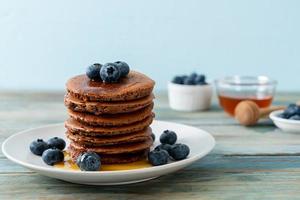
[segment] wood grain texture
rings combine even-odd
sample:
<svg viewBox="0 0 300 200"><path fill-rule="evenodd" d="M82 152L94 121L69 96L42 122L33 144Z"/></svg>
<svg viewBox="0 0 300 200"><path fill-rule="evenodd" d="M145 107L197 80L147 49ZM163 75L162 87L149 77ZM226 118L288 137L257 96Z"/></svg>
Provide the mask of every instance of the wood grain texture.
<svg viewBox="0 0 300 200"><path fill-rule="evenodd" d="M9 161L0 153L0 199L300 199L300 135L285 133L274 127L270 121L266 120L253 127L240 127L236 122L221 111L215 99L211 111L189 113L173 111L169 109L165 91L156 94L155 110L157 119L188 124L204 129L212 133L216 139L217 143L216 147L211 154L186 169L148 182L124 186L110 186L104 187L76 185L41 176ZM63 103L63 93L39 93L4 92L0 94L0 144L6 138L17 131L46 124L63 122L67 116ZM275 99L274 104L280 105L298 101L300 97L300 93L280 93Z"/></svg>

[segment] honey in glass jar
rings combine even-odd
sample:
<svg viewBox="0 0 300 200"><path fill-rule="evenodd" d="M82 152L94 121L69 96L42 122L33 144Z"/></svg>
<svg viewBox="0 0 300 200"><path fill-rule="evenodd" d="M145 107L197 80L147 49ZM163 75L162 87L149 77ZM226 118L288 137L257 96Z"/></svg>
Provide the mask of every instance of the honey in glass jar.
<svg viewBox="0 0 300 200"><path fill-rule="evenodd" d="M272 80L265 76L229 76L231 77L226 77L215 81L220 105L224 110L227 113L232 116L234 116L234 110L238 103L244 100L250 100L254 102L261 108L269 107L271 105L275 91L276 81Z"/></svg>

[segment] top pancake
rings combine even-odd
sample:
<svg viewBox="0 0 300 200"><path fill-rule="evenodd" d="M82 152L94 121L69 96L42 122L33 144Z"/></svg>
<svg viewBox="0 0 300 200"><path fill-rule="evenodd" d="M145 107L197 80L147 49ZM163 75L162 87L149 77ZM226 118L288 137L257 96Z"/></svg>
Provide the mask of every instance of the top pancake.
<svg viewBox="0 0 300 200"><path fill-rule="evenodd" d="M89 79L86 75L79 75L72 78L67 81L66 85L67 89L71 94L73 96L84 101L125 101L138 99L151 95L155 82L144 74L134 71L130 71L127 77L121 78L118 83L105 83L98 81L93 81Z"/></svg>

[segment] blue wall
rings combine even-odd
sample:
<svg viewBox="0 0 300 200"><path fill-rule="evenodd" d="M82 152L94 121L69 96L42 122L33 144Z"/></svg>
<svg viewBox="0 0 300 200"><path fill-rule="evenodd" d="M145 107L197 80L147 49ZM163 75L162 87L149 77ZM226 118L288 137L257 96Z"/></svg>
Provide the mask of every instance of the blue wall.
<svg viewBox="0 0 300 200"><path fill-rule="evenodd" d="M256 75L260 74L269 76L278 80L280 90L300 90L300 1L294 0L230 0L212 0L208 1L190 0L183 1L159 0L146 1L136 0L89 0L85 1L65 0L31 1L1 0L0 8L0 89L47 89L52 90L63 89L67 78L76 74L84 72L87 65L94 62L105 62L117 60L125 60L135 69L144 72L157 81L157 88L162 89L166 87L166 82L174 75L195 71L205 73L211 79L226 75L241 74Z"/></svg>

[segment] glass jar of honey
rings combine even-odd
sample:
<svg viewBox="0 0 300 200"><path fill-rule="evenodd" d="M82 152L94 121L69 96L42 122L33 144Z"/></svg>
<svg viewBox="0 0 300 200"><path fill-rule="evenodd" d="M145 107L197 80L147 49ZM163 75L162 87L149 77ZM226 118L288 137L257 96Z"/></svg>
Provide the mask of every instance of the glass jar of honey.
<svg viewBox="0 0 300 200"><path fill-rule="evenodd" d="M249 100L253 101L261 108L269 107L271 105L275 91L277 83L275 80L272 80L265 76L230 76L225 78L217 79L215 82L218 96L220 105L229 115L234 116L234 110L238 103L244 100Z"/></svg>

